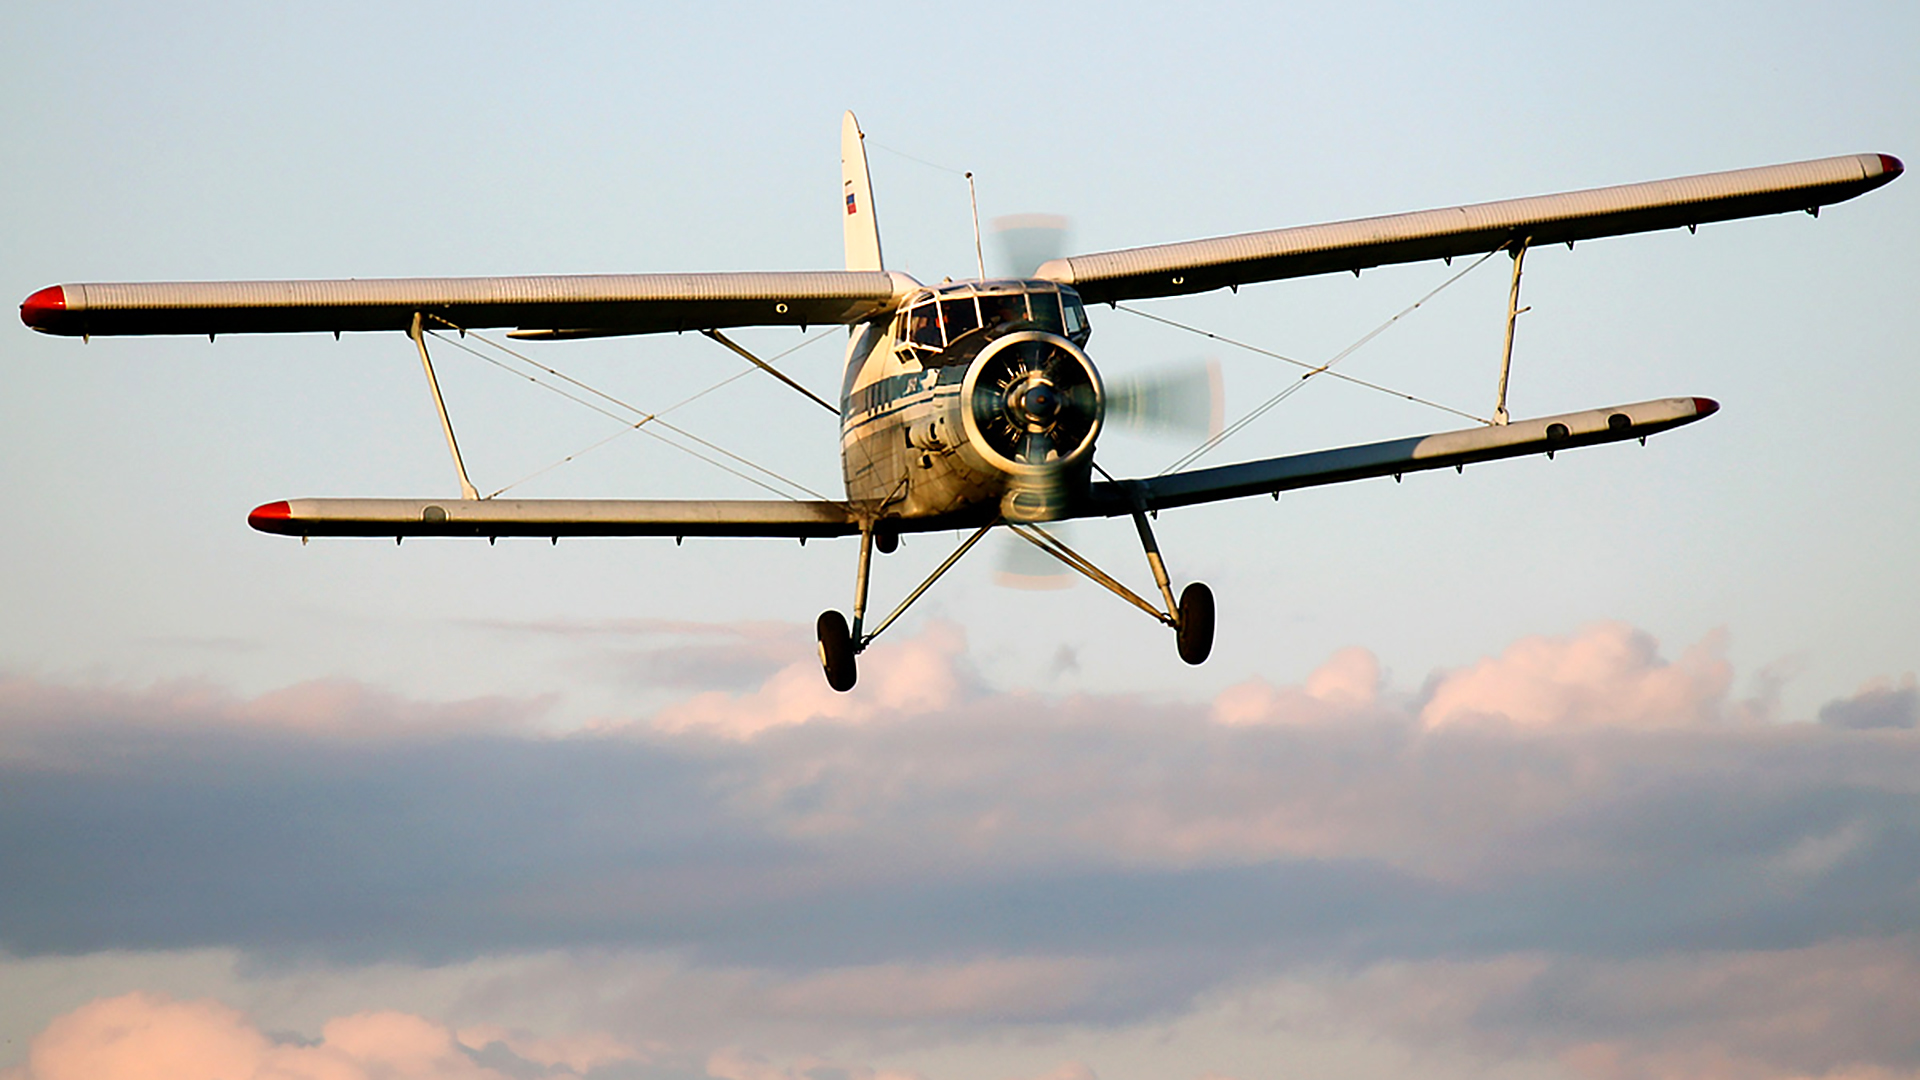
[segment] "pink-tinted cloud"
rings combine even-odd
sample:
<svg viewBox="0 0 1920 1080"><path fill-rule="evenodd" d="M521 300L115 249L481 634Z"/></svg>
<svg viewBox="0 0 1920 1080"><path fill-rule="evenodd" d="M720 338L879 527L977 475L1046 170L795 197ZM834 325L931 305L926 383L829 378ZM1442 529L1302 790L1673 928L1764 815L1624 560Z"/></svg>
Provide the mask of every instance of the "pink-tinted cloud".
<svg viewBox="0 0 1920 1080"><path fill-rule="evenodd" d="M1019 1078L1019 1080L1098 1080L1097 1075L1089 1064L1081 1061L1067 1061L1042 1073L1026 1078Z"/></svg>
<svg viewBox="0 0 1920 1080"><path fill-rule="evenodd" d="M20 676L0 677L0 757L27 753L43 741L39 736L102 727L176 734L225 730L291 734L353 741L490 733L522 729L546 707L547 701L488 696L444 703L418 701L348 679L308 680L246 699L197 679L165 681L142 687L104 686L71 687Z"/></svg>
<svg viewBox="0 0 1920 1080"><path fill-rule="evenodd" d="M737 1048L724 1048L711 1054L706 1063L706 1075L717 1080L814 1080L821 1075L830 1075L839 1080L926 1080L917 1072L844 1065L818 1058L804 1058L787 1065L779 1065L764 1056Z"/></svg>
<svg viewBox="0 0 1920 1080"><path fill-rule="evenodd" d="M1218 694L1211 710L1216 721L1230 725L1261 723L1313 723L1329 721L1374 709L1383 689L1380 662L1369 650L1350 646L1335 653L1329 660L1310 674L1304 685L1276 687L1260 678L1237 684Z"/></svg>
<svg viewBox="0 0 1920 1080"><path fill-rule="evenodd" d="M817 662L811 658L786 665L756 690L738 694L712 690L661 710L652 718L653 727L668 733L694 732L744 740L767 730L818 721L860 724L891 717L944 711L959 703L973 685L962 661L967 648L963 632L952 623L936 622L917 636L878 643L860 658L861 678L857 693L840 694L825 685Z"/></svg>
<svg viewBox="0 0 1920 1080"><path fill-rule="evenodd" d="M335 1019L325 1024L318 1042L310 1045L277 1040L261 1032L243 1013L211 1000L178 1001L142 992L94 1001L54 1020L32 1042L25 1065L6 1074L6 1080L174 1080L181 1077L235 1080L512 1080L507 1074L479 1064L451 1029L420 1017L398 1012L370 1012Z"/></svg>
<svg viewBox="0 0 1920 1080"><path fill-rule="evenodd" d="M455 1036L463 1046L477 1052L498 1045L523 1061L553 1069L582 1074L604 1066L643 1059L645 1055L625 1042L605 1032L584 1032L555 1036L542 1036L497 1025L482 1024L460 1027Z"/></svg>
<svg viewBox="0 0 1920 1080"><path fill-rule="evenodd" d="M1525 729L1557 726L1659 728L1702 726L1722 719L1732 668L1724 658L1724 635L1715 633L1685 651L1677 662L1661 659L1657 644L1648 634L1620 623L1596 623L1569 637L1525 637L1499 655L1444 677L1419 715L1423 725L1432 729L1476 721L1503 720Z"/></svg>

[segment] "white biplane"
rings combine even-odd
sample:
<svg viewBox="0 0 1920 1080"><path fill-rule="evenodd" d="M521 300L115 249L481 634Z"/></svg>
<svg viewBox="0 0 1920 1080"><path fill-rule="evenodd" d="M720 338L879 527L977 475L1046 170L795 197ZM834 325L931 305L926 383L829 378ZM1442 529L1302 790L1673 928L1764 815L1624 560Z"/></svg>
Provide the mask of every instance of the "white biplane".
<svg viewBox="0 0 1920 1080"><path fill-rule="evenodd" d="M66 336L402 331L417 345L463 489L461 499L303 498L262 504L248 518L255 530L292 536L661 536L860 537L851 619L829 610L817 622L819 658L834 690L854 687L857 655L990 530L1001 525L1172 627L1181 659L1197 665L1210 653L1215 614L1211 590L1195 581L1176 595L1149 523L1158 510L1640 438L1699 420L1718 409L1707 397L1676 397L1511 422L1505 413L1505 366L1492 421L1469 429L1133 479L1111 478L1093 460L1110 398L1088 353L1088 305L1196 293L1263 281L1505 251L1514 258L1507 345L1510 358L1521 261L1528 247L1794 211L1812 212L1883 186L1903 172L1898 158L1872 153L1053 259L1018 279L955 280L929 286L884 267L862 134L850 112L842 129L844 271L54 285L22 303L22 320L35 331ZM506 327L514 338L553 339L702 331L840 415L844 500L609 500L481 498L466 476L425 345L431 332ZM843 383L836 408L725 337L726 327L832 325L851 328ZM969 537L876 628L865 628L871 553L893 551L902 532L965 530ZM1070 548L1042 523L1118 515L1132 518L1161 600L1142 598Z"/></svg>

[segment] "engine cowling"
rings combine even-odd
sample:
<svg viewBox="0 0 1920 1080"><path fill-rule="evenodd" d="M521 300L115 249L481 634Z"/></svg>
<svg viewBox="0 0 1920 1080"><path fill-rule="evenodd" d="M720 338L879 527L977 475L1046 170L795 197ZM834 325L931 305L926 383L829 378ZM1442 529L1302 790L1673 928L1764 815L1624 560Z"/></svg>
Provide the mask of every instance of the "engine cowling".
<svg viewBox="0 0 1920 1080"><path fill-rule="evenodd" d="M1041 330L1022 330L1000 337L988 344L970 364L961 388L962 418L967 442L986 464L1009 477L1002 501L1002 513L1012 521L1045 521L1064 512L1071 490L1085 482L1104 415L1105 393L1097 371L1082 349L1064 337Z"/></svg>

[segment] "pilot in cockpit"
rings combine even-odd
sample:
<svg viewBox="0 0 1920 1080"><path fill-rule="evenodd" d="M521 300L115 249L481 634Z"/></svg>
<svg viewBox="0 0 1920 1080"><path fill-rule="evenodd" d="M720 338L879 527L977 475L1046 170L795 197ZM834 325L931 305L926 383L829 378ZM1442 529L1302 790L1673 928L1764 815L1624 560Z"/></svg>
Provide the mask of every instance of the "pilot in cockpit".
<svg viewBox="0 0 1920 1080"><path fill-rule="evenodd" d="M927 304L913 310L909 315L908 326L908 340L914 344L935 349L942 348L941 334L937 320L936 308L931 304Z"/></svg>
<svg viewBox="0 0 1920 1080"><path fill-rule="evenodd" d="M988 330L996 330L1009 324L1025 320L1028 316L1025 295L1015 294L1013 295L985 296L980 297L980 305L985 325Z"/></svg>

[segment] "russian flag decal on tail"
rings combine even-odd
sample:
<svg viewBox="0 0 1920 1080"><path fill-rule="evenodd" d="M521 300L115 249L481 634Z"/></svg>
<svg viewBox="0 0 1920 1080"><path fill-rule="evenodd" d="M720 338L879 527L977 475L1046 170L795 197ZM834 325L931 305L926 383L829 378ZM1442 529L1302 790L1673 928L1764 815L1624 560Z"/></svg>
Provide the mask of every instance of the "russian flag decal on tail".
<svg viewBox="0 0 1920 1080"><path fill-rule="evenodd" d="M853 114L848 112L843 115L841 145L842 177L846 211L842 218L847 270L875 271L884 269L877 224L877 214L862 136Z"/></svg>

